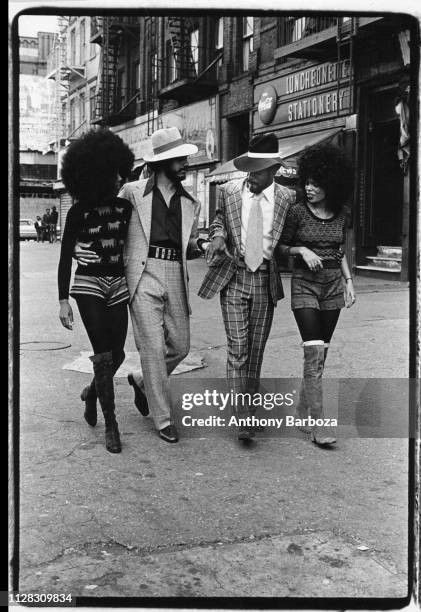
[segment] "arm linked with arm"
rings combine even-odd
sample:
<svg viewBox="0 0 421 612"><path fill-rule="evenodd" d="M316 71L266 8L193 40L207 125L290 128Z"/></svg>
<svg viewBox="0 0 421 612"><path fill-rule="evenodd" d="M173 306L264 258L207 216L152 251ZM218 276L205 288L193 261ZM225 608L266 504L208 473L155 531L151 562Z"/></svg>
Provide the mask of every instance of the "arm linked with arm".
<svg viewBox="0 0 421 612"><path fill-rule="evenodd" d="M211 241L214 238L219 237L226 240L227 234L225 223L225 192L222 188L220 190L214 219L210 225L209 238Z"/></svg>
<svg viewBox="0 0 421 612"><path fill-rule="evenodd" d="M77 238L77 223L75 210L72 206L67 215L61 243L60 258L58 268L58 284L59 300L68 299L69 291L71 273L73 252Z"/></svg>

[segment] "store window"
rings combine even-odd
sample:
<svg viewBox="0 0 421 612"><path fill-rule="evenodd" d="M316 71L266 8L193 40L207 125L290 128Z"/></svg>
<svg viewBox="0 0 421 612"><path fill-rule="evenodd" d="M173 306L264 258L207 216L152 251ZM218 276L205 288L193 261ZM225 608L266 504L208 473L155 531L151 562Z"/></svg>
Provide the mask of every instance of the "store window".
<svg viewBox="0 0 421 612"><path fill-rule="evenodd" d="M198 75L199 61L199 29L197 28L190 33L190 41L191 57L193 69L195 74Z"/></svg>
<svg viewBox="0 0 421 612"><path fill-rule="evenodd" d="M243 17L243 28L242 32L243 44L242 63L243 71L249 71L249 55L253 50L253 43L254 21L254 17Z"/></svg>

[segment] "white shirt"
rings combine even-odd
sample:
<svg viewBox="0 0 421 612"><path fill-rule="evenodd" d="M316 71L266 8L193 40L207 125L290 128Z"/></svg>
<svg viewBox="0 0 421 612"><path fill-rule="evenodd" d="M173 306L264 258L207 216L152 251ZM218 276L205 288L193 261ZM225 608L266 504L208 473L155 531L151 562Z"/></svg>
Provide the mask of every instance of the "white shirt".
<svg viewBox="0 0 421 612"><path fill-rule="evenodd" d="M261 192L260 202L263 218L263 255L265 259L272 259L272 248L274 209L274 182ZM245 182L242 192L241 227L241 254L244 256L249 215L252 202L253 193L250 191Z"/></svg>

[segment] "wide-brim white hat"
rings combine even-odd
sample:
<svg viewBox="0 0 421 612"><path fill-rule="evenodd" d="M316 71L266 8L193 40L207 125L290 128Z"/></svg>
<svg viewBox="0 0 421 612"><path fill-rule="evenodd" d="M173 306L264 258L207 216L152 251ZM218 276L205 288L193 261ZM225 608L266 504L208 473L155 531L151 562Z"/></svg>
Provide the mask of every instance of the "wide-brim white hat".
<svg viewBox="0 0 421 612"><path fill-rule="evenodd" d="M152 135L151 138L153 153L152 155L145 155L143 159L147 162L156 162L174 158L192 155L198 152L198 147L193 144L186 143L183 139L179 130L176 127L157 129Z"/></svg>

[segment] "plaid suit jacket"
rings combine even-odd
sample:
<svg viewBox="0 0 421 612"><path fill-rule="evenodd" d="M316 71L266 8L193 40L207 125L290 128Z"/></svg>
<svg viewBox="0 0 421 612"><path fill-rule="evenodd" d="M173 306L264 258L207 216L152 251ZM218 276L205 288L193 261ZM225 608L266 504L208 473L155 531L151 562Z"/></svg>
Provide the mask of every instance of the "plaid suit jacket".
<svg viewBox="0 0 421 612"><path fill-rule="evenodd" d="M238 260L241 255L241 225L242 191L244 184L244 180L229 182L221 187L215 217L210 227L209 237L212 239L219 236L224 238L229 252L233 255L233 259L226 257L220 259L209 267L198 293L200 297L207 299L211 298L225 287L232 278L238 267ZM280 274L278 268L278 258L277 247L285 221L287 212L290 204L295 202L295 192L287 188L275 183L274 200L273 243L273 256L270 261L269 268L270 293L275 307L278 300L282 299L284 295Z"/></svg>

